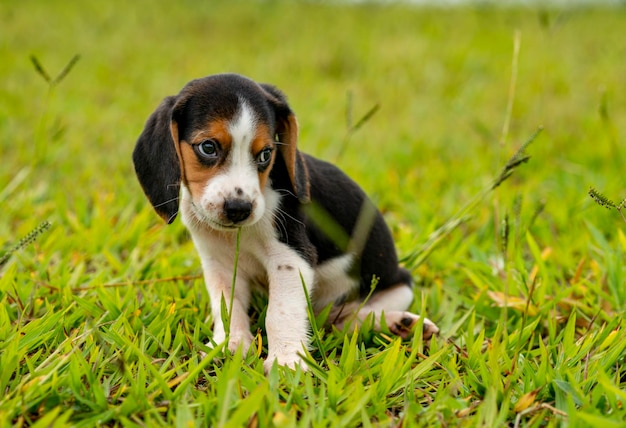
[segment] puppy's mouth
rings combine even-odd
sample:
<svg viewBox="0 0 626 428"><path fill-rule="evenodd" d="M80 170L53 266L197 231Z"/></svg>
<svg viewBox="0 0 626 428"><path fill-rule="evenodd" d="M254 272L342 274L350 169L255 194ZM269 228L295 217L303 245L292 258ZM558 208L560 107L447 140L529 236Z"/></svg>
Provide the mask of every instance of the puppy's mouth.
<svg viewBox="0 0 626 428"><path fill-rule="evenodd" d="M247 226L254 223L253 219L252 204L248 203L225 203L223 208L217 216L212 215L192 201L191 206L197 220L213 229L221 231L233 231L239 228Z"/></svg>
<svg viewBox="0 0 626 428"><path fill-rule="evenodd" d="M204 217L201 220L207 225L212 228L217 230L226 231L236 230L237 228L241 227L241 225L233 224L226 224Z"/></svg>

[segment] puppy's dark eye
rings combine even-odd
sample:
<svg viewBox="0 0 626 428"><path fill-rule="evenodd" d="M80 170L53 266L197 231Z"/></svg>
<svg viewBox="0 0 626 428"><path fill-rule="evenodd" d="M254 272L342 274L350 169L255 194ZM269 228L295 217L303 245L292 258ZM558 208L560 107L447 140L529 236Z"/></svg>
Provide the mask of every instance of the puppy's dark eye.
<svg viewBox="0 0 626 428"><path fill-rule="evenodd" d="M260 170L262 170L268 166L271 160L272 150L272 148L268 147L265 148L259 152L256 158L257 165Z"/></svg>
<svg viewBox="0 0 626 428"><path fill-rule="evenodd" d="M205 140L200 143L194 146L194 150L195 148L197 154L202 157L206 159L213 159L217 158L218 154L218 143L213 140Z"/></svg>

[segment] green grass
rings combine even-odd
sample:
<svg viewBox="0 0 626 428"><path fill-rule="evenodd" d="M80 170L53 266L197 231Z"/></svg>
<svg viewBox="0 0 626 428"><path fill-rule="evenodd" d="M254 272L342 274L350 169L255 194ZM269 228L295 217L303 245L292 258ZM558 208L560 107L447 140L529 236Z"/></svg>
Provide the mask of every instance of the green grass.
<svg viewBox="0 0 626 428"><path fill-rule="evenodd" d="M0 426L508 426L622 426L626 421L625 315L626 305L626 234L620 213L600 207L588 194L590 188L618 203L626 196L624 172L626 9L499 9L490 7L431 9L394 5L263 2L66 2L50 0L0 3L0 261ZM263 298L255 296L253 325L260 349L253 355L224 355L203 346L211 337L209 303L195 250L180 222L166 227L153 212L135 179L129 155L145 120L163 97L175 93L190 79L222 71L235 71L283 88L299 118L302 150L337 163L362 185L385 214L416 282L414 309L435 320L442 332L425 345L419 336L405 343L365 326L355 334L322 331L311 348L309 372L276 369L264 376ZM494 191L473 199L492 184L509 158L541 126L545 129L525 151L531 157ZM49 85L33 67L33 55L53 81L77 53L81 57L57 85ZM34 238L29 233L50 221Z"/></svg>

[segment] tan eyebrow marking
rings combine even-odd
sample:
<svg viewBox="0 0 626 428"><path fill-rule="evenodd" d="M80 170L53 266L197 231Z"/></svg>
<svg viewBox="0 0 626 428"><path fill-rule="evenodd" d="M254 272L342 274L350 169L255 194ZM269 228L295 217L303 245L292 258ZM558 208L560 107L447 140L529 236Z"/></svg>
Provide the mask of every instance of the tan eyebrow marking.
<svg viewBox="0 0 626 428"><path fill-rule="evenodd" d="M270 130L266 124L257 124L256 133L251 145L251 150L253 158L256 159L256 156L261 150L269 145L273 144L273 139ZM276 155L273 152L272 156L272 160L267 168L263 171L258 173L259 179L259 188L263 191L267 183L273 164Z"/></svg>
<svg viewBox="0 0 626 428"><path fill-rule="evenodd" d="M192 146L200 143L205 140L212 139L218 142L221 146L221 150L228 152L232 143L232 139L228 127L229 122L226 119L210 120L204 129L199 130L193 134L190 142L181 141L180 147L181 163L183 167L183 178L193 197L200 198L206 185L209 181L223 170L223 164L212 166L208 166L200 162Z"/></svg>

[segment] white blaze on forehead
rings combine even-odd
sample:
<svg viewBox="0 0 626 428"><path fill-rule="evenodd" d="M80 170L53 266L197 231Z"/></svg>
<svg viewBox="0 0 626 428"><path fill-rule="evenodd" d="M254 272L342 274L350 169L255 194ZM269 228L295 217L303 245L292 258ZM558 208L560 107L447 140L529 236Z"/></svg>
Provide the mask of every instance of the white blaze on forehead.
<svg viewBox="0 0 626 428"><path fill-rule="evenodd" d="M251 108L245 100L240 99L239 104L239 110L230 123L228 127L232 140L231 156L232 166L238 166L249 165L251 162L251 145L256 132L256 119Z"/></svg>
<svg viewBox="0 0 626 428"><path fill-rule="evenodd" d="M265 213L266 206L259 180L257 167L251 152L253 142L256 136L258 123L253 110L248 103L240 99L238 112L232 117L227 126L231 139L230 149L226 161L207 182L197 204L200 208L201 219L206 219L206 223L212 227L216 225L229 226L231 223L225 212L225 202L230 199L237 199L252 203L252 213L241 225L250 225L256 223Z"/></svg>

